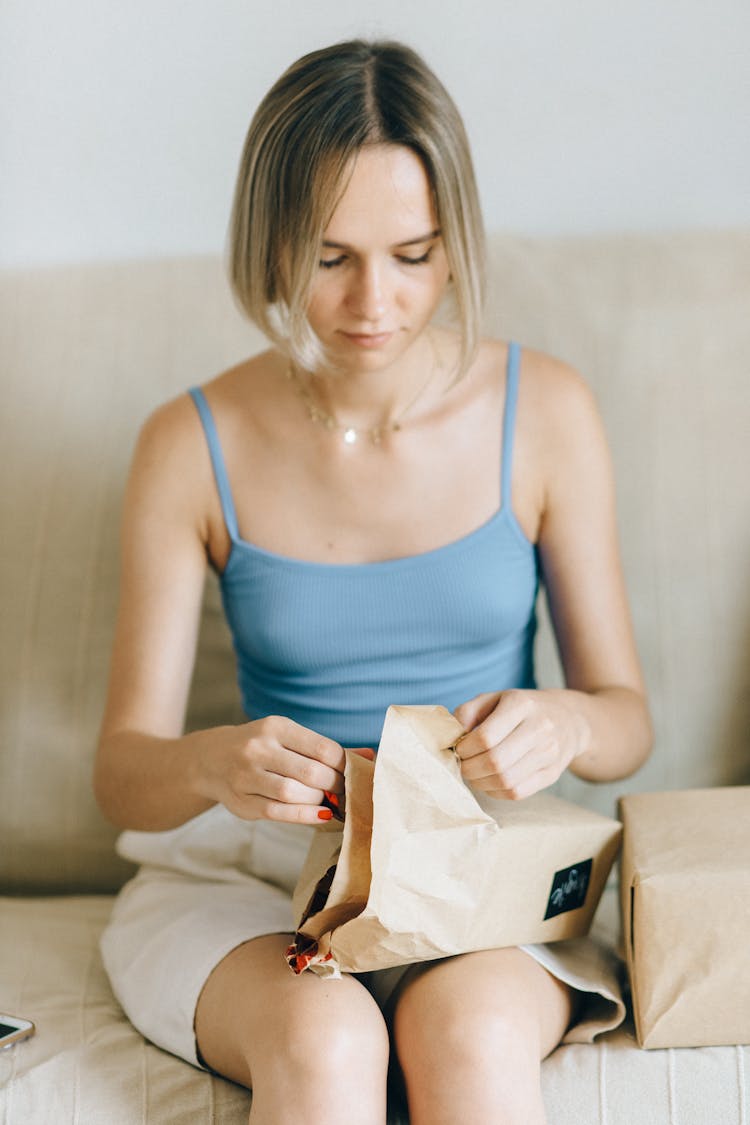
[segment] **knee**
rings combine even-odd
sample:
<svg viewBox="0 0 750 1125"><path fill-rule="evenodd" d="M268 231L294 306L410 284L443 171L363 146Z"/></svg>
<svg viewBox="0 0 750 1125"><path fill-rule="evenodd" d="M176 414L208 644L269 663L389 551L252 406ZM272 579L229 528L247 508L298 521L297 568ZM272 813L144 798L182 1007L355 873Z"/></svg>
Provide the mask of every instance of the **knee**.
<svg viewBox="0 0 750 1125"><path fill-rule="evenodd" d="M547 987L547 974L522 952L499 950L444 961L415 974L407 981L397 1004L394 1022L395 1044L414 1121L451 1122L459 1119L488 1121L498 1119L519 1125L540 1125L545 1119L541 1088L541 1062L546 1040L562 1033L563 1002L549 1014L544 1001L554 1004L556 991Z"/></svg>
<svg viewBox="0 0 750 1125"><path fill-rule="evenodd" d="M246 1047L253 1092L253 1112L259 1121L292 1121L304 1116L305 1121L339 1125L350 1120L351 1106L356 1107L363 1125L374 1125L385 1119L388 1063L388 1034L382 1015L369 994L347 987L348 981L304 982L304 997L299 993L288 1006L280 1004L256 1030L255 1040Z"/></svg>
<svg viewBox="0 0 750 1125"><path fill-rule="evenodd" d="M459 991L447 990L437 991L418 980L403 995L397 1009L394 1024L395 1041L400 1063L405 1075L432 1069L450 1060L450 1068L478 1081L490 1073L495 1084L503 1074L516 1081L524 1074L531 1079L539 1073L540 1057L539 1034L535 1021L512 1003L503 1003L502 997L488 998L487 1002L475 997L469 1004Z"/></svg>
<svg viewBox="0 0 750 1125"><path fill-rule="evenodd" d="M541 1090L541 1069L538 1037L524 1019L518 1020L515 1013L499 1004L469 1006L456 997L446 997L426 1008L417 994L406 992L396 1013L394 1030L396 1050L408 1103L415 1121L444 1122L464 1119L480 1121L500 1120L517 1125L540 1125L545 1119ZM460 1104L455 1100L460 1090Z"/></svg>
<svg viewBox="0 0 750 1125"><path fill-rule="evenodd" d="M298 1079L307 1074L318 1082L325 1081L328 1074L338 1090L348 1077L354 1082L387 1073L389 1046L388 1032L381 1012L367 993L352 995L353 990L346 989L345 982L331 982L328 988L345 990L350 995L334 997L334 1001L295 1006L294 1010L280 1013L274 1021L274 1033L266 1043L266 1051L283 1067L293 1067Z"/></svg>

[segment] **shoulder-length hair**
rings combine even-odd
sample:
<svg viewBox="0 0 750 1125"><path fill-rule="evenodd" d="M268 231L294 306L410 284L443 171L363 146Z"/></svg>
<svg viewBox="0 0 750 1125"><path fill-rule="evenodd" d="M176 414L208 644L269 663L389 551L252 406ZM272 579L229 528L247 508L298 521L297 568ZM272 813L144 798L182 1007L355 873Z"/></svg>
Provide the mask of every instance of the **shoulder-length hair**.
<svg viewBox="0 0 750 1125"><path fill-rule="evenodd" d="M267 93L252 119L243 149L233 203L229 235L229 271L233 291L242 309L296 364L313 371L322 358L321 346L307 323L306 311L319 260L324 232L345 186L345 175L352 157L366 144L404 145L419 155L427 175L450 270L455 306L462 343L457 375L464 375L475 353L479 336L484 283L484 237L480 207L467 136L458 109L442 84L417 53L399 42L355 39L309 53L290 66Z"/></svg>

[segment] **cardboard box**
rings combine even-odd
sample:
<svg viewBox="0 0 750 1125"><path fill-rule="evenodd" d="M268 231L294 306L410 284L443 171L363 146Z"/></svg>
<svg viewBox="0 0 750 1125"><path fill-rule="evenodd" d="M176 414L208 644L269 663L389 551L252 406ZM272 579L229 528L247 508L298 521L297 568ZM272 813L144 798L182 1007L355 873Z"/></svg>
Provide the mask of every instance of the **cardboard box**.
<svg viewBox="0 0 750 1125"><path fill-rule="evenodd" d="M624 828L621 879L623 928L638 1042L644 1048L750 1044L750 786L631 795L621 799L619 809Z"/></svg>

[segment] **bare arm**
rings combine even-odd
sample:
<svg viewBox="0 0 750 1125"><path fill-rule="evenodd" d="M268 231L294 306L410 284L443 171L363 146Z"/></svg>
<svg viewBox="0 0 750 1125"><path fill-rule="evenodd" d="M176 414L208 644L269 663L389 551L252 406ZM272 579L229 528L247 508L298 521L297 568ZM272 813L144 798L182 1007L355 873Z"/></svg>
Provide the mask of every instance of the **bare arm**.
<svg viewBox="0 0 750 1125"><path fill-rule="evenodd" d="M552 394L544 435L543 508L538 541L544 579L567 685L565 689L532 692L508 691L480 696L458 708L457 715L469 732L459 745L465 778L478 788L520 798L554 783L566 768L587 780L604 781L626 776L642 765L650 750L652 734L643 681L633 635L619 555L611 462L603 427L592 396L578 376L561 367Z"/></svg>
<svg viewBox="0 0 750 1125"><path fill-rule="evenodd" d="M251 820L259 817L315 823L323 790L343 791L344 752L339 745L281 717L183 735L183 725L195 653L207 559L206 515L213 500L211 465L193 405L186 397L161 408L144 426L137 445L125 497L122 526L122 566L120 599L107 702L102 724L94 774L95 795L105 815L119 826L153 831L175 827L220 801L237 815Z"/></svg>

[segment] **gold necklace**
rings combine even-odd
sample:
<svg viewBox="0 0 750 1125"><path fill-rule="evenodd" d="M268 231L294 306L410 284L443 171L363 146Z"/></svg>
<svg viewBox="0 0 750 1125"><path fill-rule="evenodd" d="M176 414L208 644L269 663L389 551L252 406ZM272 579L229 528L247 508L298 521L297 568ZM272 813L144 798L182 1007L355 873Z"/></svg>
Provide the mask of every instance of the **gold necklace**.
<svg viewBox="0 0 750 1125"><path fill-rule="evenodd" d="M404 418L426 391L434 377L437 367L433 366L428 377L414 396L393 420L368 427L355 427L338 419L335 414L326 412L315 399L310 386L304 383L291 361L287 369L287 376L306 407L308 416L312 422L321 425L329 431L341 431L344 443L348 445L356 444L364 433L368 436L372 444L379 445L386 433L394 433L401 430Z"/></svg>

